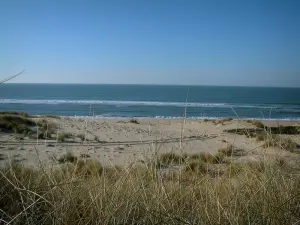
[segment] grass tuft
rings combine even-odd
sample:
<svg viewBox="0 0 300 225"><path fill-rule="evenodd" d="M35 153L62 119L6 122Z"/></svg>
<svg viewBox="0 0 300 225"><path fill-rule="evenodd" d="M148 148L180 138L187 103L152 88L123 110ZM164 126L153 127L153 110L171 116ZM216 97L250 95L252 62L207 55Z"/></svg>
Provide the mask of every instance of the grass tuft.
<svg viewBox="0 0 300 225"><path fill-rule="evenodd" d="M78 138L80 138L81 141L84 141L85 139L85 134L79 134L75 136Z"/></svg>
<svg viewBox="0 0 300 225"><path fill-rule="evenodd" d="M221 153L218 153L215 155L205 153L201 153L199 154L194 154L189 156L189 160L193 161L198 160L196 161L201 161L207 163L215 164L222 163L224 160L225 155Z"/></svg>
<svg viewBox="0 0 300 225"><path fill-rule="evenodd" d="M255 120L251 122L252 124L253 125L257 127L258 128L264 128L264 124L260 121Z"/></svg>
<svg viewBox="0 0 300 225"><path fill-rule="evenodd" d="M133 118L132 117L129 121L130 123L139 124L141 123L137 120L138 119Z"/></svg>
<svg viewBox="0 0 300 225"><path fill-rule="evenodd" d="M244 164L229 164L224 174L216 177L204 175L210 174L210 169L207 164L199 160L189 162L180 175L169 176L165 178L156 167L146 168L133 167L124 169L118 168L104 168L99 162L85 159L71 162L45 171L44 168L29 168L17 163L0 169L0 217L3 224L110 224L250 224L296 224L300 219L300 200L299 196L300 182L300 175L295 168L293 175L282 170L278 163L271 164L267 161Z"/></svg>
<svg viewBox="0 0 300 225"><path fill-rule="evenodd" d="M4 115L0 115L0 129L4 129L2 130L21 134L25 134L31 131L31 127L36 126L35 122L32 120L26 117L17 115L12 115L2 114Z"/></svg>
<svg viewBox="0 0 300 225"><path fill-rule="evenodd" d="M187 157L187 155L183 154L185 155L181 155L174 153L165 153L161 155L160 156L158 160L159 163L166 164L177 164L184 163Z"/></svg>
<svg viewBox="0 0 300 225"><path fill-rule="evenodd" d="M244 151L243 149L239 149L234 146L230 144L225 148L222 148L218 150L218 153L223 154L226 156L240 156L244 155Z"/></svg>
<svg viewBox="0 0 300 225"><path fill-rule="evenodd" d="M60 133L57 138L58 143L59 142L64 142L67 138L71 138L74 136L70 133L64 132L66 133Z"/></svg>
<svg viewBox="0 0 300 225"><path fill-rule="evenodd" d="M278 147L283 150L290 151L288 152L293 152L295 151L297 147L297 143L296 143L289 138L285 137L281 137L278 135L272 135L265 139L264 146L265 148L272 147Z"/></svg>
<svg viewBox="0 0 300 225"><path fill-rule="evenodd" d="M67 163L65 162L73 163L78 161L78 158L76 156L75 157L73 153L69 152L67 152L67 153L61 156L58 160L59 163Z"/></svg>
<svg viewBox="0 0 300 225"><path fill-rule="evenodd" d="M203 161L199 160L194 160L192 161L191 161L185 166L184 171L186 172L190 172L204 174L208 172L207 166Z"/></svg>

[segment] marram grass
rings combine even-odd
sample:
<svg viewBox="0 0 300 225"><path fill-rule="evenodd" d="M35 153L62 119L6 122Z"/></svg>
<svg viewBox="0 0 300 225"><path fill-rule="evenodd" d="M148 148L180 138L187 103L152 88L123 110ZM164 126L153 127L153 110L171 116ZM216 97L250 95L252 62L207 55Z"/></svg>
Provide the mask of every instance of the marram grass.
<svg viewBox="0 0 300 225"><path fill-rule="evenodd" d="M296 168L292 168L282 160L272 161L266 160L259 163L227 164L224 172L212 177L203 163L195 164L188 164L177 172L162 173L156 166L140 167L133 167L124 169L116 168L103 168L99 162L91 160L76 160L48 169L41 168L35 169L16 164L8 166L0 170L0 224L297 224L300 220L300 171Z"/></svg>

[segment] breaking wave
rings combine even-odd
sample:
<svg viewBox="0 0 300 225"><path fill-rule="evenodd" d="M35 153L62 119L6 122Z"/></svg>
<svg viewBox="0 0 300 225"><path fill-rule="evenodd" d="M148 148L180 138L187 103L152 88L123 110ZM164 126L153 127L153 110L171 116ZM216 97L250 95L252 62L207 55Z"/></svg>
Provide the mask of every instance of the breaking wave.
<svg viewBox="0 0 300 225"><path fill-rule="evenodd" d="M239 108L246 108L267 109L274 109L281 108L281 105L257 104L241 104L221 103L217 103L195 102L172 102L150 101L125 101L103 100L36 100L30 99L32 100L10 99L0 99L0 104L50 104L54 105L61 104L66 104L89 105L111 105L119 107L126 106L146 106L169 107L192 107L215 108L228 108L232 107ZM288 106L284 106L285 108ZM300 110L300 108L297 109ZM290 106L293 107L295 106Z"/></svg>

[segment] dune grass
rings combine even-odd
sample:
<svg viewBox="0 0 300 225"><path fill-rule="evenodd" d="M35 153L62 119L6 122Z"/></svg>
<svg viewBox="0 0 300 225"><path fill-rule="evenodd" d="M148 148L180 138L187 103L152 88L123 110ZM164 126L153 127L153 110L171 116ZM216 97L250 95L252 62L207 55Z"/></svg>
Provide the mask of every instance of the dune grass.
<svg viewBox="0 0 300 225"><path fill-rule="evenodd" d="M189 161L201 161L205 163L209 163L214 164L222 163L224 159L225 155L221 153L218 152L217 154L213 155L214 154L205 153L193 154L188 157Z"/></svg>
<svg viewBox="0 0 300 225"><path fill-rule="evenodd" d="M30 131L31 131L30 127L35 126L36 126L36 123L32 120L29 118L23 116L12 114L3 114L1 115L0 116L0 127L2 130L16 133L20 134L22 133L24 134L29 132Z"/></svg>
<svg viewBox="0 0 300 225"><path fill-rule="evenodd" d="M244 155L244 150L229 145L213 154L200 153L191 155L171 153L161 154L143 165L137 164L122 168L114 166L105 168L100 162L91 159L86 155L76 156L69 152L57 159L57 165L47 168L41 166L33 168L14 163L0 169L0 224L24 224L28 225L37 224L298 224L300 220L300 163L290 164L282 158L261 157L261 161L242 163L227 162L226 158L233 156L238 157ZM267 135L261 140L288 150L295 145L289 138L283 145L282 137ZM62 141L73 136L67 133L60 133L57 141ZM159 163L167 164L169 168L156 167ZM31 125L28 121L21 118L20 122ZM50 128L41 123L40 128Z"/></svg>
<svg viewBox="0 0 300 225"><path fill-rule="evenodd" d="M37 136L40 139L51 139L53 134L55 134L57 127L57 125L48 121L45 119L41 119L37 121L32 120L30 117L27 113L11 112L3 112L1 113L0 114L0 129L6 132L11 132L17 134L22 134L26 136L30 136L31 134L38 133ZM36 134L32 136L36 137Z"/></svg>
<svg viewBox="0 0 300 225"><path fill-rule="evenodd" d="M165 153L160 155L158 161L159 163L166 164L179 164L184 163L187 157L187 155L185 154L182 155L178 154L171 152L173 153Z"/></svg>
<svg viewBox="0 0 300 225"><path fill-rule="evenodd" d="M295 169L292 177L279 164L265 161L255 164L228 164L224 174L216 177L210 177L205 163L190 163L175 177L166 179L156 167L131 167L123 170L102 167L100 163L90 160L79 160L56 167L49 170L28 168L17 164L4 168L0 170L0 218L4 221L11 224L293 224L298 222L300 218L300 171Z"/></svg>
<svg viewBox="0 0 300 225"><path fill-rule="evenodd" d="M244 155L244 150L242 149L237 148L233 145L230 144L228 145L224 148L219 149L218 151L219 155L220 153L225 155L226 156L240 156Z"/></svg>
<svg viewBox="0 0 300 225"><path fill-rule="evenodd" d="M66 141L66 139L75 137L73 135L73 134L67 132L63 132L63 133L58 134L57 139L58 142L62 142Z"/></svg>
<svg viewBox="0 0 300 225"><path fill-rule="evenodd" d="M296 150L297 144L289 138L287 137L281 137L277 135L272 135L267 138L264 139L264 146L265 148L270 147L277 147L283 150L290 151L290 152L294 152Z"/></svg>
<svg viewBox="0 0 300 225"><path fill-rule="evenodd" d="M27 118L31 116L27 113L25 112L19 112L7 111L3 111L5 112L0 112L0 115L15 115L24 117L28 117Z"/></svg>
<svg viewBox="0 0 300 225"><path fill-rule="evenodd" d="M77 134L76 137L80 139L82 141L84 141L86 139L86 135L84 134Z"/></svg>
<svg viewBox="0 0 300 225"><path fill-rule="evenodd" d="M131 123L136 124L140 124L140 123L137 119L133 118L132 118L128 121Z"/></svg>

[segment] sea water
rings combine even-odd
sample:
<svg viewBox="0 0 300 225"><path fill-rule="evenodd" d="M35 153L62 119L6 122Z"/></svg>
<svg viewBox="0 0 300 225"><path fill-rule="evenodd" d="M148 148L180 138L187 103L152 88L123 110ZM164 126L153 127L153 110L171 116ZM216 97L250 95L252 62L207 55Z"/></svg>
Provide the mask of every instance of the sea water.
<svg viewBox="0 0 300 225"><path fill-rule="evenodd" d="M93 84L0 84L0 111L19 111L26 112L33 115L45 115L74 116L81 117L92 116L95 118L129 118L133 117L146 118L181 118L185 116L192 119L211 118L225 118L229 117L247 119L300 120L300 88L246 87L197 86L151 85L115 85Z"/></svg>

